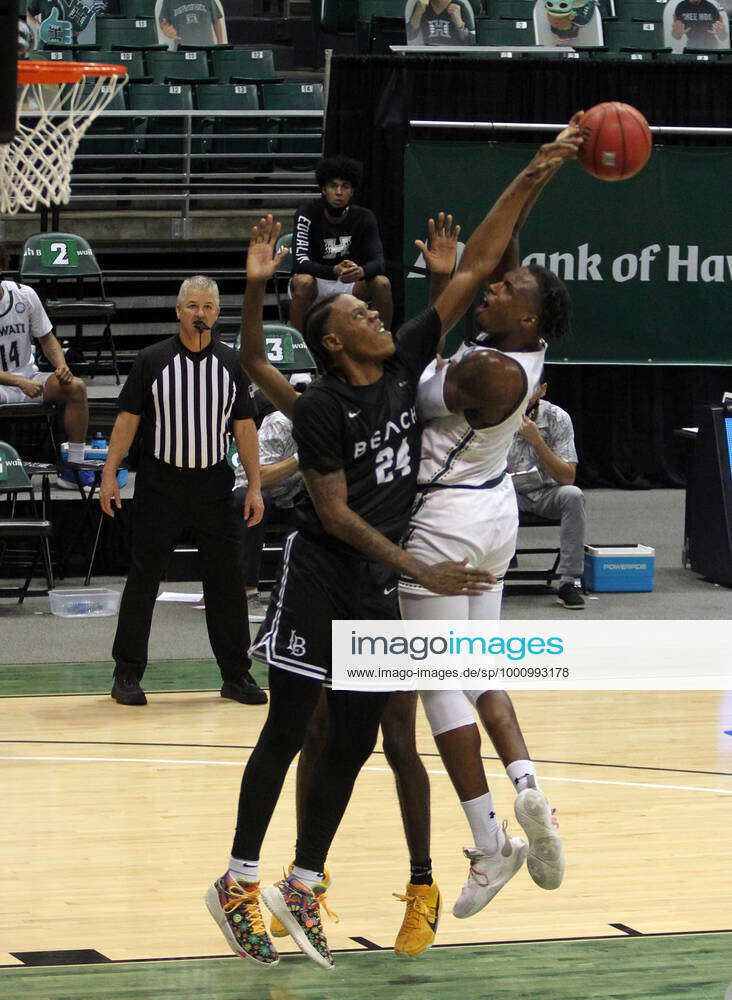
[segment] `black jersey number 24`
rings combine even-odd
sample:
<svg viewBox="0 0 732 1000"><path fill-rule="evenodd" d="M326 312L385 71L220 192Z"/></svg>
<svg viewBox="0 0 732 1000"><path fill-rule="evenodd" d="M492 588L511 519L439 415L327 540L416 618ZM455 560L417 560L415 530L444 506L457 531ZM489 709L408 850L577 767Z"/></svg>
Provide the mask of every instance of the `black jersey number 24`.
<svg viewBox="0 0 732 1000"><path fill-rule="evenodd" d="M18 342L11 341L7 350L5 344L0 344L0 367L7 372L12 366L19 367L19 357Z"/></svg>
<svg viewBox="0 0 732 1000"><path fill-rule="evenodd" d="M377 485L381 485L393 481L397 473L406 478L411 472L411 459L409 447L407 440L403 440L397 452L392 447L386 447L377 452L375 469Z"/></svg>

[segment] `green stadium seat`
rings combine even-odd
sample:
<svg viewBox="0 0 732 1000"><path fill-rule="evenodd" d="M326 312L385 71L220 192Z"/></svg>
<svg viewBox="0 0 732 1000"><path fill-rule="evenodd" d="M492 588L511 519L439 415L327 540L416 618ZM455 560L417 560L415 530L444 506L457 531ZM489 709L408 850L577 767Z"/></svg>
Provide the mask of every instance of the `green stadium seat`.
<svg viewBox="0 0 732 1000"><path fill-rule="evenodd" d="M476 36L478 45L495 46L530 46L535 44L534 23L532 18L514 21L479 18L476 23Z"/></svg>
<svg viewBox="0 0 732 1000"><path fill-rule="evenodd" d="M406 44L406 33L404 15L404 4L399 0L357 0L356 46L357 52L365 54L389 54L391 44Z"/></svg>
<svg viewBox="0 0 732 1000"><path fill-rule="evenodd" d="M110 50L93 50L83 52L83 59L89 62L102 63L124 66L127 70L128 82L152 82L145 69L143 50L116 51Z"/></svg>
<svg viewBox="0 0 732 1000"><path fill-rule="evenodd" d="M639 51L659 51L665 49L663 23L656 21L606 21L602 24L605 43L608 47L614 50Z"/></svg>
<svg viewBox="0 0 732 1000"><path fill-rule="evenodd" d="M315 161L322 152L322 119L298 118L289 119L285 116L268 120L268 127L273 134L294 133L312 133L312 138L306 135L300 138L285 137L273 138L271 148L273 153L289 155L287 159L277 159L274 165L287 170L312 170ZM323 85L318 83L291 83L265 84L261 86L262 108L269 111L322 110L324 106ZM291 160L292 153L301 158Z"/></svg>
<svg viewBox="0 0 732 1000"><path fill-rule="evenodd" d="M268 154L270 147L270 138L254 138L249 135L260 135L266 130L265 119L225 117L217 117L215 111L253 111L259 109L259 99L256 84L205 84L195 88L196 107L200 110L209 110L213 112L212 118L199 119L195 131L206 132L206 137L195 144L194 151L207 153L206 166L210 172L268 172L272 170L271 162L268 158L258 159L255 154ZM247 159L233 159L232 154L246 155Z"/></svg>
<svg viewBox="0 0 732 1000"><path fill-rule="evenodd" d="M534 3L530 0L497 0L492 6L491 17L506 20L533 20Z"/></svg>
<svg viewBox="0 0 732 1000"><path fill-rule="evenodd" d="M134 141L135 137L131 119L126 117L116 118L102 114L93 121L80 143L74 162L73 170L75 174L94 173L111 173L120 171L123 161L118 157L133 153L135 145ZM125 89L118 89L104 111L126 111ZM88 155L103 156L101 160L87 160L83 157Z"/></svg>
<svg viewBox="0 0 732 1000"><path fill-rule="evenodd" d="M685 51L681 53L665 52L655 54L655 58L660 61L681 62L715 62L719 61L719 53L716 51L706 51L702 52L690 51Z"/></svg>
<svg viewBox="0 0 732 1000"><path fill-rule="evenodd" d="M559 47L541 46L523 54L525 58L532 59L573 60L586 60L590 58L589 53L579 50L573 50L563 47Z"/></svg>
<svg viewBox="0 0 732 1000"><path fill-rule="evenodd" d="M653 61L654 52L646 51L604 51L596 50L591 53L592 60L607 61Z"/></svg>
<svg viewBox="0 0 732 1000"><path fill-rule="evenodd" d="M201 82L211 79L206 51L195 50L182 52L174 51L153 51L146 54L145 61L147 69L153 83Z"/></svg>
<svg viewBox="0 0 732 1000"><path fill-rule="evenodd" d="M522 52L518 52L509 48L507 49L499 49L489 52L481 52L477 54L479 58L491 60L508 59L522 59L526 53Z"/></svg>
<svg viewBox="0 0 732 1000"><path fill-rule="evenodd" d="M157 49L166 50L167 46L159 44L156 20L152 18L98 18L96 20L96 47L100 49Z"/></svg>
<svg viewBox="0 0 732 1000"><path fill-rule="evenodd" d="M665 0L619 0L617 8L618 15L625 20L663 21Z"/></svg>
<svg viewBox="0 0 732 1000"><path fill-rule="evenodd" d="M118 0L118 8L122 17L133 19L155 19L156 13L156 0Z"/></svg>
<svg viewBox="0 0 732 1000"><path fill-rule="evenodd" d="M357 17L357 0L313 0L313 22L324 32L342 35L353 35Z"/></svg>
<svg viewBox="0 0 732 1000"><path fill-rule="evenodd" d="M212 75L219 83L276 82L283 82L275 74L273 55L272 50L266 49L215 49L211 51L212 63Z"/></svg>
<svg viewBox="0 0 732 1000"><path fill-rule="evenodd" d="M270 150L278 154L294 154L299 159L276 159L274 165L285 170L312 170L315 161L322 153L322 119L306 118L289 118L285 117L268 119L268 129L275 135L279 134L282 138L272 138ZM261 105L264 110L278 111L299 110L324 110L323 85L318 83L282 83L278 84L262 84L261 89ZM285 133L306 133L297 138L285 137Z"/></svg>
<svg viewBox="0 0 732 1000"><path fill-rule="evenodd" d="M70 48L62 49L46 49L28 52L28 59L36 61L74 61L74 51Z"/></svg>
<svg viewBox="0 0 732 1000"><path fill-rule="evenodd" d="M184 150L184 136L187 126L184 117L155 117L154 112L162 110L186 112L193 109L191 84L129 84L127 90L130 110L141 112L140 119L135 119L135 130L138 136L137 151L159 157L172 154L182 154ZM182 169L180 160L144 160L144 170L154 173L156 166L160 172L170 172Z"/></svg>

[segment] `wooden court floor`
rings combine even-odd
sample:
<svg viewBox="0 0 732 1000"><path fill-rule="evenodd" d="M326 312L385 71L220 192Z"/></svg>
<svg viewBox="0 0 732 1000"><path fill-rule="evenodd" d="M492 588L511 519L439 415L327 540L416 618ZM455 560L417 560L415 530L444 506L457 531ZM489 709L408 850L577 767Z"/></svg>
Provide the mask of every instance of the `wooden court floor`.
<svg viewBox="0 0 732 1000"><path fill-rule="evenodd" d="M0 698L0 752L4 815L0 830L0 997L230 997L245 998L454 996L569 997L593 996L723 998L732 978L732 735L732 696L717 692L537 692L517 694L514 700L544 788L557 809L568 861L565 883L553 894L538 889L523 869L481 914L461 922L448 912L468 870L460 851L470 833L420 712L418 741L432 780L433 866L447 903L436 948L416 962L400 962L390 952L403 907L391 894L404 889L408 861L391 773L380 750L368 761L329 859L334 882L329 898L341 922L326 924L330 945L341 953L331 980L298 956L265 973L232 957L203 904L203 891L224 868L229 852L241 771L261 727L266 710L224 702L215 690L151 691L147 708L123 708L109 700L105 672L88 693L55 693L50 669L25 668L29 692ZM294 768L271 826L263 854L263 879L274 880L291 858L294 835ZM516 834L512 789L486 740L485 765L499 810ZM631 976L621 992L613 993L603 976Z"/></svg>

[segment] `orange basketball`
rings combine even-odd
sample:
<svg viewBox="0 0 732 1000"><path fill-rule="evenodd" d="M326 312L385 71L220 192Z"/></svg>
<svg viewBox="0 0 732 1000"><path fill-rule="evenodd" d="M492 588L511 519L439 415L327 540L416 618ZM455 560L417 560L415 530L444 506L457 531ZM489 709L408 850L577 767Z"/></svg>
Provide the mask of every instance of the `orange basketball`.
<svg viewBox="0 0 732 1000"><path fill-rule="evenodd" d="M595 106L585 113L581 127L591 129L579 154L579 161L590 174L602 180L613 181L628 179L640 171L648 161L652 147L652 139L648 123L642 114L630 105L617 102L607 102Z"/></svg>

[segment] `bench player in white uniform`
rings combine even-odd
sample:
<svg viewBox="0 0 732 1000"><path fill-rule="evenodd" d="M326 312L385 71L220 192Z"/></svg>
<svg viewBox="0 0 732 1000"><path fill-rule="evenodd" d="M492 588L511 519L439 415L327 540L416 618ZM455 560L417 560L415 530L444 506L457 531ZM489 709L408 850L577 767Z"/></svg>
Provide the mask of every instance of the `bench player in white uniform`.
<svg viewBox="0 0 732 1000"><path fill-rule="evenodd" d="M86 388L83 381L73 375L66 364L62 348L52 331L53 327L35 291L28 286L5 279L0 282L0 404L20 404L44 401L65 406L64 420L69 446L69 462L83 462L88 418ZM44 355L55 369L52 373L41 373L36 365L33 352L33 339L38 342ZM6 250L0 247L0 275L8 271L9 259Z"/></svg>
<svg viewBox="0 0 732 1000"><path fill-rule="evenodd" d="M541 376L547 341L560 340L569 328L570 306L566 288L552 272L536 266L518 267L518 232L539 193L538 188L526 202L511 239L498 251L499 264L475 320L481 332L465 341L447 364L424 373L417 409L425 423L418 491L404 546L417 559L467 559L469 565L489 571L498 582L480 595L445 598L431 593L414 581L402 578L399 586L401 614L404 619L497 620L500 616L503 578L515 551L518 516L514 487L506 472L506 458L527 403ZM560 885L564 868L563 850L546 799L536 785L535 773L509 697L504 691L431 691L420 694L436 743L468 819L477 846L464 852L471 864L468 879L453 909L454 916L469 917L482 909L520 868L528 853L530 874L536 883L549 890ZM510 838L496 818L480 755L480 736L470 704L475 705L517 791L516 816L530 839ZM580 144L579 115L562 136ZM571 150L555 167L552 174L573 154Z"/></svg>

